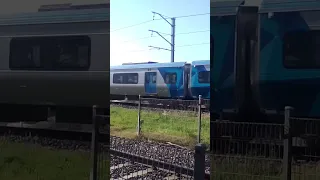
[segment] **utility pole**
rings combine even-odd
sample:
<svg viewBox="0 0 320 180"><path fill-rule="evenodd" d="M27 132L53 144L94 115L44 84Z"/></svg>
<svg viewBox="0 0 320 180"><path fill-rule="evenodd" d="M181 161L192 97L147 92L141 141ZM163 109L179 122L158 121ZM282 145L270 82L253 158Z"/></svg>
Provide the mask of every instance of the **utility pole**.
<svg viewBox="0 0 320 180"><path fill-rule="evenodd" d="M171 49L162 48L158 47L150 46L148 47L159 49L171 51L171 62L174 62L174 58L175 44L175 18L169 18L171 19L171 23L166 19L168 18L164 18L163 15L160 14L156 12L151 12L154 14L153 19L154 21L154 17L156 13L158 15L167 22L171 27L171 42L169 41L165 38L158 32L153 30L148 30L152 32L152 33L156 33L166 41L170 44L171 48Z"/></svg>

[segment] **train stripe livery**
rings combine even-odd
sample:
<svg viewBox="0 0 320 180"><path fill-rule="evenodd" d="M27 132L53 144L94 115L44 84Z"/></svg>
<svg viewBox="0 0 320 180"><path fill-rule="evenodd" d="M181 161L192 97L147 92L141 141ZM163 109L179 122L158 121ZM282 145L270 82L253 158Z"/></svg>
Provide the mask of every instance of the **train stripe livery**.
<svg viewBox="0 0 320 180"><path fill-rule="evenodd" d="M243 0L236 1L228 1L212 3L211 26L211 39L213 39L213 56L211 64L212 68L211 75L212 85L215 89L213 92L214 101L212 101L211 107L216 114L223 112L233 112L229 114L245 115L247 121L257 119L269 121L271 118L262 118L282 114L283 110L285 106L291 106L295 108L295 116L316 118L320 118L320 82L319 59L318 42L320 35L320 23L319 19L320 11L320 1L312 0L264 0L258 5L253 6Z"/></svg>
<svg viewBox="0 0 320 180"><path fill-rule="evenodd" d="M210 60L205 61L194 61L190 64L184 62L162 63L156 63L152 62L146 63L126 64L111 67L110 72L110 92L113 99L121 99L125 98L130 99L135 99L140 95L146 97L150 97L174 99L196 99L201 94L203 98L210 99Z"/></svg>

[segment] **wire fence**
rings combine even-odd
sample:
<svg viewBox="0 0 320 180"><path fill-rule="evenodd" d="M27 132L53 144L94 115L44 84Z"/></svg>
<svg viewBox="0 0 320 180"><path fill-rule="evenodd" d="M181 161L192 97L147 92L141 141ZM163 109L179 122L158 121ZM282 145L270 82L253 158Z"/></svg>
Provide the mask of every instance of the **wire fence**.
<svg viewBox="0 0 320 180"><path fill-rule="evenodd" d="M203 100L200 95L200 100L174 100L164 99L144 98L140 97L137 106L132 109L136 109L136 116L135 120L137 137L150 137L148 133L158 133L163 136L177 135L178 137L191 135L194 140L195 144L192 149L183 147L172 143L160 143L153 141L143 140L147 138L128 139L116 137L111 137L111 144L110 148L111 160L111 166L110 171L112 179L205 179L209 179L210 161L209 156L206 152L207 146L203 144L203 137L206 136L209 140L209 120L210 122L209 112L205 112L205 102L208 106L208 100ZM123 107L131 108L133 106L119 105ZM201 129L205 126L207 126L206 132ZM122 112L133 112L131 110Z"/></svg>
<svg viewBox="0 0 320 180"><path fill-rule="evenodd" d="M280 124L247 123L241 122L215 121L211 122L211 179L233 180L262 179L267 180L271 179L292 180L311 180L320 179L319 162L320 158L319 154L320 146L319 136L320 121L312 119L298 118L293 117L294 110L289 107L285 107L284 123Z"/></svg>
<svg viewBox="0 0 320 180"><path fill-rule="evenodd" d="M106 180L110 179L110 165L109 149L110 139L108 115L98 115L97 112L101 109L93 106L93 124L58 123L49 121L33 122L19 122L1 123L0 130L0 157L2 161L0 163L0 179L67 179L65 178L77 179Z"/></svg>
<svg viewBox="0 0 320 180"><path fill-rule="evenodd" d="M111 142L111 148L110 150L112 158L111 165L111 178L114 179L191 179L209 179L209 171L205 172L206 162L206 155L205 151L206 147L202 144L196 145L194 151L184 148L180 148L163 144L154 143L142 141L136 141L114 137Z"/></svg>
<svg viewBox="0 0 320 180"><path fill-rule="evenodd" d="M97 113L97 108L95 105L93 108L93 126L92 130L91 149L91 173L90 180L109 180L111 176L110 175L110 163L111 159L110 152L110 122L110 116L102 115Z"/></svg>
<svg viewBox="0 0 320 180"><path fill-rule="evenodd" d="M191 136L195 136L196 143L202 143L202 136L209 136L209 132L203 132L202 129L204 125L204 120L207 124L210 120L210 115L207 110L210 100L204 99L200 95L198 100L177 100L165 99L145 98L139 97L138 109L137 116L137 135L139 136L145 132L149 132L148 127L153 126L158 126L161 130L161 128L166 129L165 125L166 126L180 126L180 134L188 134ZM148 102L149 104L153 104L153 107L151 108L147 106L142 102ZM185 123L184 127L177 123ZM158 106L158 108L154 108L154 104ZM149 124L154 122L159 122L156 124Z"/></svg>

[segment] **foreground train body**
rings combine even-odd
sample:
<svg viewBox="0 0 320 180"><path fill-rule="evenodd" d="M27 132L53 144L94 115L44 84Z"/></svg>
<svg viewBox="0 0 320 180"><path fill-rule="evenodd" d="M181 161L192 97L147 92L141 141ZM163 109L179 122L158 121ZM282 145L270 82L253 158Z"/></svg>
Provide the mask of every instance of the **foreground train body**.
<svg viewBox="0 0 320 180"><path fill-rule="evenodd" d="M59 111L63 109L72 109L83 108L91 111L92 105L107 106L108 102L109 85L105 82L109 81L109 28L109 10L105 8L67 10L61 11L45 11L30 13L26 13L0 17L0 24L1 28L0 43L1 50L0 55L1 60L0 65L0 102L2 107L0 115L11 109L11 113L34 112L33 116L40 114L46 114L49 106ZM34 117L28 117L26 113L22 119L38 119ZM88 120L92 118L88 114ZM79 109L72 113L78 112L79 115ZM58 113L60 118L61 113Z"/></svg>
<svg viewBox="0 0 320 180"><path fill-rule="evenodd" d="M190 64L182 62L166 63L153 63L129 64L111 67L110 74L110 92L113 100L114 99L120 100L125 98L130 99L137 99L139 95L146 97L150 97L174 99L196 99L201 94L203 98L210 99L210 68L209 61L195 61Z"/></svg>
<svg viewBox="0 0 320 180"><path fill-rule="evenodd" d="M275 118L270 119L271 115L280 115L283 111L285 106L291 106L295 108L295 116L302 117L320 118L320 101L319 97L320 87L319 79L320 75L318 57L318 44L320 41L319 17L320 13L320 1L310 0L311 1L297 0L293 1L271 0L264 0L259 7L251 7L244 5L244 1L212 2L211 27L211 36L213 43L213 52L211 77L212 85L214 89L212 96L215 98L211 105L216 115L222 112L231 116L235 115L237 120L248 121L275 121Z"/></svg>

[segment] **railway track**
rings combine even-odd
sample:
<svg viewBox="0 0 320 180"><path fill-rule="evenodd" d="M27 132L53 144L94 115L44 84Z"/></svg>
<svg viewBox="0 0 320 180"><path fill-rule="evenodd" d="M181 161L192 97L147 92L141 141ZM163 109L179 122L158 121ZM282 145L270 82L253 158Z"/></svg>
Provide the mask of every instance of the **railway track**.
<svg viewBox="0 0 320 180"><path fill-rule="evenodd" d="M141 107L156 109L166 109L170 110L189 111L198 111L198 101L194 100L172 100L152 99L147 99L141 101ZM139 101L127 100L111 100L110 102L111 104L120 105L127 107L138 107L139 103ZM209 102L208 100L204 100L202 105L201 106L203 112L209 112Z"/></svg>
<svg viewBox="0 0 320 180"><path fill-rule="evenodd" d="M186 148L177 148L176 146L140 140L133 140L110 136L106 133L102 133L100 139L105 139L99 143L102 151L98 153L100 157L109 152L111 156L110 169L111 179L128 179L132 180L137 179L180 179L193 179L193 151ZM7 140L22 143L32 143L43 146L56 149L78 150L90 152L91 146L91 128L77 125L75 127L67 126L72 130L67 132L66 127L62 128L62 125L49 126L45 127L42 121L40 130L39 127L29 125L24 127L23 123L17 123L15 127L12 123L10 127L0 124L0 136L5 137ZM207 177L209 172L209 167L207 167ZM207 156L207 164L209 164L209 160ZM110 143L106 141L109 139ZM56 131L62 129L62 131Z"/></svg>
<svg viewBox="0 0 320 180"><path fill-rule="evenodd" d="M141 163L134 162L129 159L117 157L112 155L111 156L112 159L110 165L111 165L110 169L111 173L111 180L121 179L132 180L156 180L160 179L169 180L192 180L193 178L192 176L180 175L174 172L161 168L148 165Z"/></svg>

